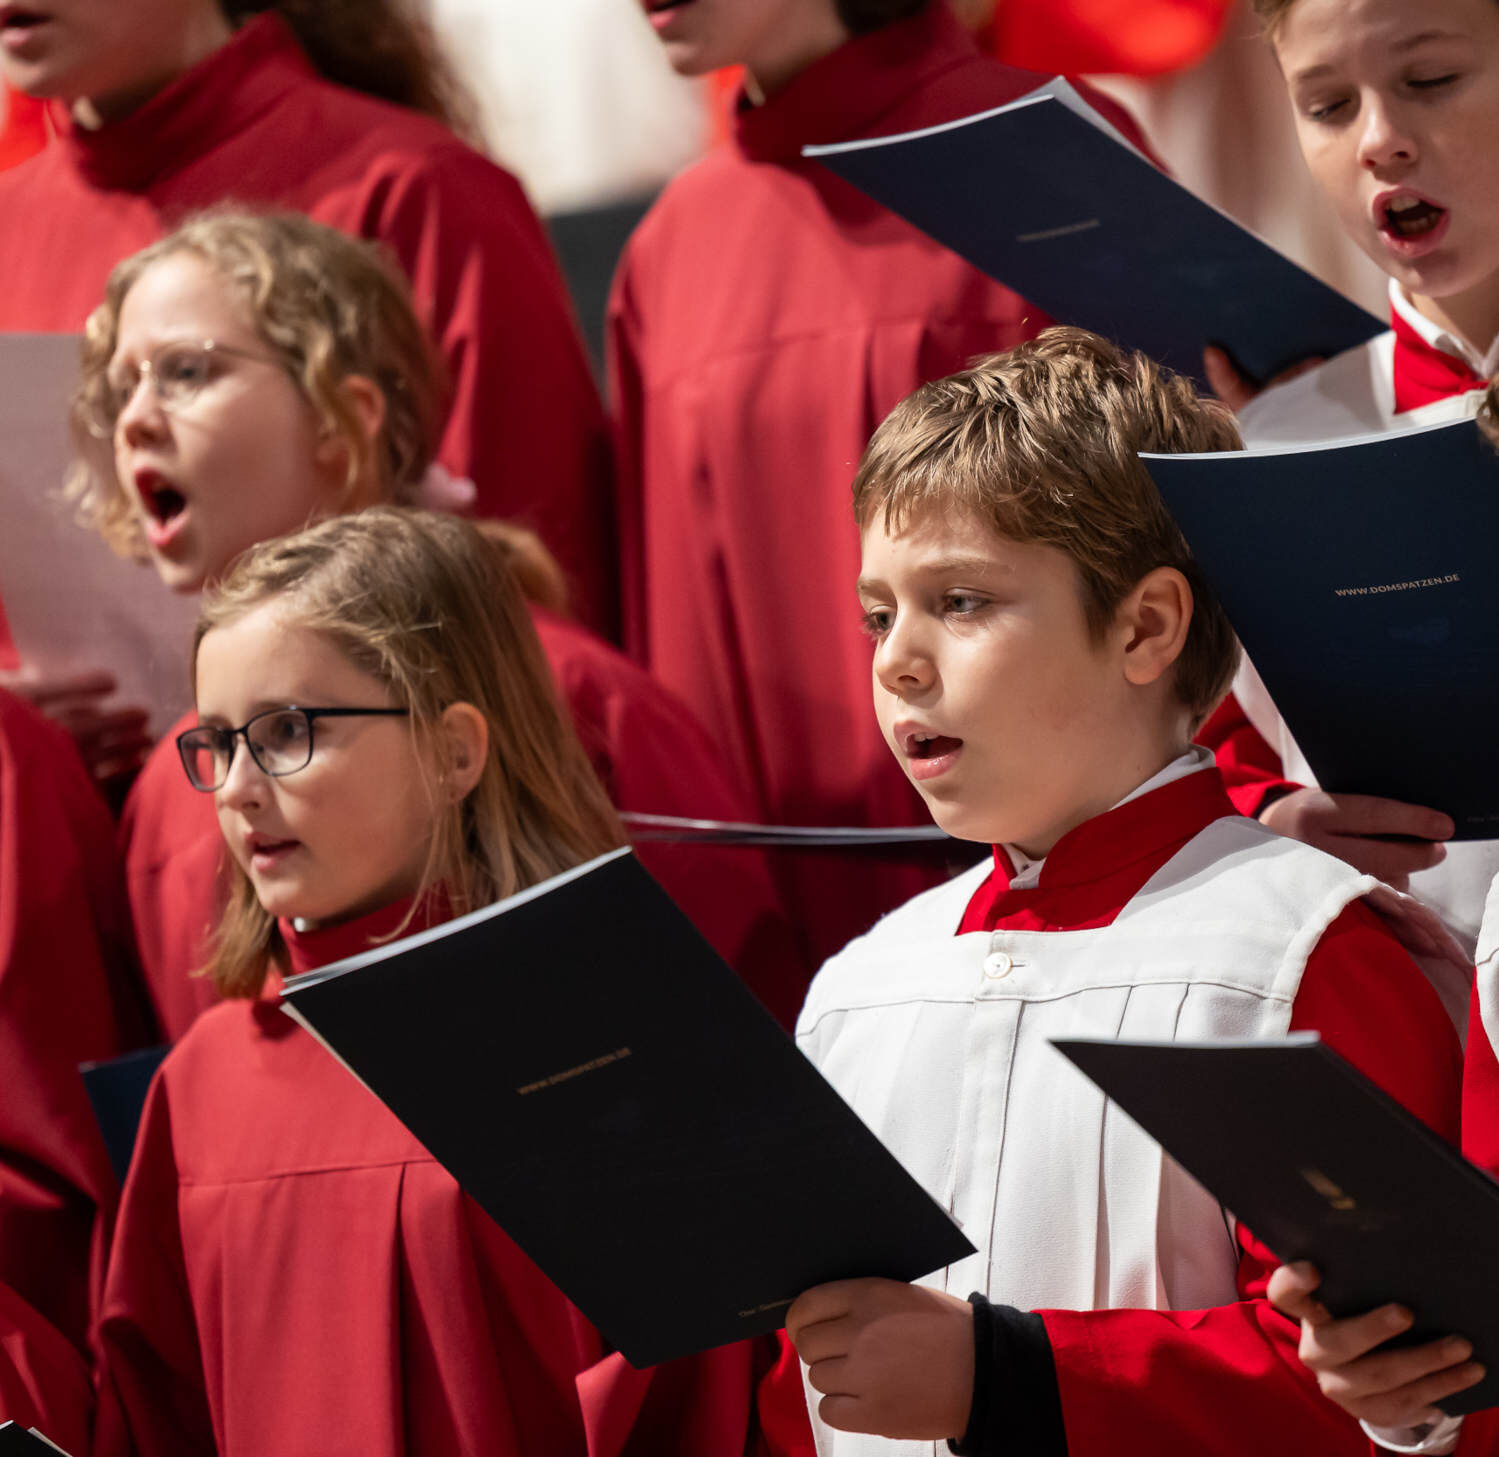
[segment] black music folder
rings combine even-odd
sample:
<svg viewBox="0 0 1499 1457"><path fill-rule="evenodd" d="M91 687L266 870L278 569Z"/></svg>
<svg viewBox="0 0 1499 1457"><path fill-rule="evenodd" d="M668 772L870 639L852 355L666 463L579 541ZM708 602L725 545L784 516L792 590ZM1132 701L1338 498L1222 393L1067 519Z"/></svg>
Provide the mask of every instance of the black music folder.
<svg viewBox="0 0 1499 1457"><path fill-rule="evenodd" d="M1164 1043L1054 1039L1054 1044L1283 1261L1311 1260L1324 1277L1319 1297L1335 1315L1355 1315L1395 1300L1414 1311L1417 1327L1399 1341L1403 1345L1460 1333L1490 1372L1480 1384L1439 1403L1453 1416L1499 1403L1499 1185L1309 1032L1278 1039L1214 1043Z"/></svg>
<svg viewBox="0 0 1499 1457"><path fill-rule="evenodd" d="M1383 332L1385 324L1162 172L1060 77L1006 105L949 123L903 134L807 148L803 152L1057 319L1091 329L1192 376L1201 376L1203 346L1216 342L1260 383L1301 359L1338 353Z"/></svg>
<svg viewBox="0 0 1499 1457"><path fill-rule="evenodd" d="M374 1092L633 1365L644 1366L778 1328L792 1299L810 1286L856 1275L912 1280L973 1252L966 1237L833 1090L627 849L618 850L493 906L402 941L287 981L283 1006Z"/></svg>
<svg viewBox="0 0 1499 1457"><path fill-rule="evenodd" d="M23 1428L13 1421L0 1422L0 1457L47 1457L51 1454L62 1453L62 1457L69 1457L63 1450L33 1428Z"/></svg>
<svg viewBox="0 0 1499 1457"><path fill-rule="evenodd" d="M1493 570L1494 541L1499 540L1499 457L1470 419L1368 437L1263 451L1141 456L1321 787L1331 791L1370 794L1437 809L1454 819L1457 840L1499 836L1499 755L1493 751L1491 727L1499 718L1499 578Z"/></svg>

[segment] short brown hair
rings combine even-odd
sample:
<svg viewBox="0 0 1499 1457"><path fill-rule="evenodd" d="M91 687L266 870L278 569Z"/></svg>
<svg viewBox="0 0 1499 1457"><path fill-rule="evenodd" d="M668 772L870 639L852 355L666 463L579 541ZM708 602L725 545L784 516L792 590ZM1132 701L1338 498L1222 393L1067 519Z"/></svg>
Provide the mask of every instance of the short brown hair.
<svg viewBox="0 0 1499 1457"><path fill-rule="evenodd" d="M473 525L448 515L374 506L253 547L205 597L194 636L193 663L205 635L272 600L283 606L288 620L324 635L357 666L387 686L395 706L406 707L423 762L441 775L446 744L436 728L447 705L464 700L482 711L490 729L486 761L476 788L439 820L418 896L440 885L456 915L482 907L625 843L619 822L562 706L510 561L510 546L495 543ZM282 945L275 919L259 904L247 875L234 864L229 899L206 972L223 996L256 996Z"/></svg>
<svg viewBox="0 0 1499 1457"><path fill-rule="evenodd" d="M1055 327L1007 353L984 357L964 372L927 384L903 400L878 428L863 457L853 487L855 513L861 532L877 518L895 532L932 512L966 512L1008 539L1054 546L1072 559L1078 569L1089 630L1101 637L1124 598L1148 572L1165 565L1183 572L1193 592L1194 614L1173 678L1175 694L1200 721L1225 694L1238 663L1238 644L1215 594L1209 590L1138 454L1239 450L1243 445L1229 409L1200 396L1188 380L1082 329Z"/></svg>
<svg viewBox="0 0 1499 1457"><path fill-rule="evenodd" d="M115 470L112 441L97 438L95 420L110 417L108 368L117 346L120 313L129 291L151 265L182 252L194 255L216 271L241 298L258 333L330 431L349 442L349 487L372 469L383 501L412 499L436 451L447 409L444 368L415 312L404 276L376 244L352 238L295 213L256 213L226 207L189 217L169 235L118 264L109 277L104 298L85 324L81 371L71 413L75 457L66 488L84 524L96 528L118 555L149 560L143 532ZM385 396L385 417L372 450L338 385L351 374L369 377Z"/></svg>

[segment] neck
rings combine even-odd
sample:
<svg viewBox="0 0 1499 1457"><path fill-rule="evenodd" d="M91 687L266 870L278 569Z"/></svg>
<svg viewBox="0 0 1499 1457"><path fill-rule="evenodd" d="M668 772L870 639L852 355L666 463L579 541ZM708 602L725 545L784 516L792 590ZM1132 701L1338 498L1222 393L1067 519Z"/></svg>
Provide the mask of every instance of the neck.
<svg viewBox="0 0 1499 1457"><path fill-rule="evenodd" d="M1482 284L1461 294L1451 295L1440 299L1424 295L1408 294L1412 304L1423 316L1462 340L1479 356L1485 356L1499 333L1499 274Z"/></svg>
<svg viewBox="0 0 1499 1457"><path fill-rule="evenodd" d="M1184 737L1144 747L1138 754L1125 755L1116 760L1114 772L1101 779L1094 792L1073 806L1071 810L1050 827L1013 844L1030 860L1043 860L1066 834L1092 819L1109 811L1142 785L1162 771L1190 747L1189 738Z"/></svg>
<svg viewBox="0 0 1499 1457"><path fill-rule="evenodd" d="M92 130L126 115L143 105L160 91L199 64L229 41L234 31L215 2L200 7L186 23L152 54L150 67L92 96L75 98L71 108L75 120L80 126Z"/></svg>
<svg viewBox="0 0 1499 1457"><path fill-rule="evenodd" d="M746 89L753 101L758 90L760 101L781 90L811 65L839 48L851 39L851 34L841 21L832 5L807 7L806 24L798 33L778 35L757 54L745 59Z"/></svg>

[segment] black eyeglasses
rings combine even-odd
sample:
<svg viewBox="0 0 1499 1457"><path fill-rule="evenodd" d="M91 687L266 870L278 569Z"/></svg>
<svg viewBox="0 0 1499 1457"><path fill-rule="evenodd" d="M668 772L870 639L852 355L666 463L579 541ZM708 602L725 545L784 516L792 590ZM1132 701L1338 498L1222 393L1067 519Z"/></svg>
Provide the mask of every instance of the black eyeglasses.
<svg viewBox="0 0 1499 1457"><path fill-rule="evenodd" d="M242 736L256 765L269 777L284 777L306 767L314 753L313 724L319 718L369 716L409 716L407 708L365 708L343 707L308 708L287 707L268 710L256 715L239 728L195 727L177 735L176 742L183 767L193 788L211 793L226 783L238 740Z"/></svg>

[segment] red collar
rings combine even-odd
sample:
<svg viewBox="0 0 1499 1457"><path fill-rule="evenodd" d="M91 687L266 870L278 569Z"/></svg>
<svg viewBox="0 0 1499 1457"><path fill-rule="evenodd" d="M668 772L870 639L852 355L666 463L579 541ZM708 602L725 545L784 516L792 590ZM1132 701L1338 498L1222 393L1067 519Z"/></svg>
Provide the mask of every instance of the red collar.
<svg viewBox="0 0 1499 1457"><path fill-rule="evenodd" d="M883 114L943 72L980 58L976 45L942 0L932 0L916 15L855 38L806 68L762 105L751 105L741 89L736 99L734 126L736 144L753 161L796 162L804 144L837 142L868 134Z"/></svg>
<svg viewBox="0 0 1499 1457"><path fill-rule="evenodd" d="M53 109L59 144L65 147L78 171L95 186L141 191L159 176L209 153L278 101L297 81L316 74L290 29L278 15L266 11L245 24L228 42L132 112L93 131L78 126L61 106Z"/></svg>
<svg viewBox="0 0 1499 1457"><path fill-rule="evenodd" d="M289 974L296 975L378 948L386 943L412 909L412 897L406 897L363 916L314 930L300 931L288 920L277 921L287 951ZM435 893L427 896L401 931L401 937L412 935L448 920L451 915L445 896Z"/></svg>
<svg viewBox="0 0 1499 1457"><path fill-rule="evenodd" d="M1194 772L1086 821L1063 836L1045 858L1036 887L1010 891L1012 867L1002 847L994 847L995 868L970 901L959 931L995 930L1002 923L1031 930L1108 925L1143 886L1185 843L1218 818L1236 813L1216 768Z"/></svg>
<svg viewBox="0 0 1499 1457"><path fill-rule="evenodd" d="M1436 347L1423 337L1398 309L1391 309L1394 338L1393 359L1393 383L1395 411L1400 413L1479 388L1487 384L1464 359Z"/></svg>

